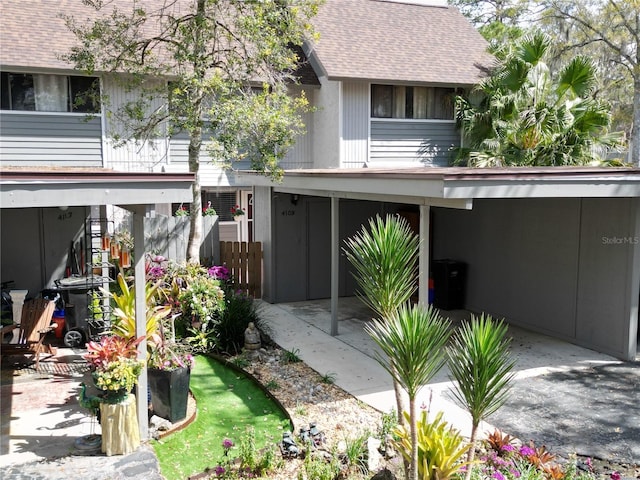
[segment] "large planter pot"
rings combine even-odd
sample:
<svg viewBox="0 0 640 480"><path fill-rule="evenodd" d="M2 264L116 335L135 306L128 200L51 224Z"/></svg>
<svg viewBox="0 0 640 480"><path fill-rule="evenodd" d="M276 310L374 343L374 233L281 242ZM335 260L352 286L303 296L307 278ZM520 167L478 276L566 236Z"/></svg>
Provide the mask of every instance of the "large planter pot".
<svg viewBox="0 0 640 480"><path fill-rule="evenodd" d="M186 419L190 377L190 368L177 368L179 369L168 371L169 370L148 369L148 383L151 396L152 409L154 414L173 423Z"/></svg>

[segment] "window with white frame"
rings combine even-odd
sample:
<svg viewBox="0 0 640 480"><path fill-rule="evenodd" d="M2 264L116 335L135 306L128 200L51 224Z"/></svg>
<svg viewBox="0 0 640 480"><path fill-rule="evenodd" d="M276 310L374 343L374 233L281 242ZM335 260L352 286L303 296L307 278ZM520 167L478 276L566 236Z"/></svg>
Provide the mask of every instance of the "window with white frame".
<svg viewBox="0 0 640 480"><path fill-rule="evenodd" d="M371 84L371 117L376 118L421 119L431 119L452 120L454 116L454 100L456 92L454 88L408 86Z"/></svg>
<svg viewBox="0 0 640 480"><path fill-rule="evenodd" d="M71 76L59 75L0 72L0 88L1 92L0 107L3 110L53 112L96 113L100 111L99 92L99 80L95 77Z"/></svg>

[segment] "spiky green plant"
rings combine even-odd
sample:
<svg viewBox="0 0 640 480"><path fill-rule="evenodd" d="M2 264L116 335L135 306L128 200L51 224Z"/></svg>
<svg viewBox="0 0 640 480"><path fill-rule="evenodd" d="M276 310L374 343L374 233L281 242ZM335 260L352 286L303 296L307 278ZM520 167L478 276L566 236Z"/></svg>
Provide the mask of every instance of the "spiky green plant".
<svg viewBox="0 0 640 480"><path fill-rule="evenodd" d="M354 269L352 273L358 285L357 296L378 315L380 319L386 320L397 311L400 305L407 303L417 288L417 275L419 239L412 231L407 221L399 216L387 215L384 219L378 215L369 220L369 228L363 227L359 232L345 241L344 253ZM399 423L404 421L402 413L405 409L401 389L394 376L394 385Z"/></svg>
<svg viewBox="0 0 640 480"><path fill-rule="evenodd" d="M409 471L411 479L417 479L418 469L416 411L416 398L419 391L441 368L445 362L445 345L449 337L449 321L444 319L432 306L409 306L405 305L400 307L396 313L391 315L386 321L376 320L365 326L365 330L386 355L376 354L376 359L406 391L409 399L409 421L411 436L411 466Z"/></svg>
<svg viewBox="0 0 640 480"><path fill-rule="evenodd" d="M452 342L447 348L447 360L451 375L457 382L453 392L453 397L457 403L468 411L472 420L472 426L470 438L471 447L466 458L469 463L473 462L477 432L480 422L500 408L507 399L514 373L512 372L515 362L510 358L509 349L510 340L507 336L507 325L502 321L495 320L489 315L483 314L479 317L472 315L471 320L462 324L454 336ZM471 475L471 469L469 468L464 479L469 480Z"/></svg>
<svg viewBox="0 0 640 480"><path fill-rule="evenodd" d="M448 480L461 471L462 467L469 465L461 460L470 447L458 431L443 420L443 412L438 412L433 421L428 421L428 414L426 410L422 410L420 417L416 422L417 432L417 443L418 473L421 480ZM405 426L399 425L394 432L398 439L395 444L401 454L406 458L410 458L412 445L410 435ZM409 415L405 411L405 416Z"/></svg>

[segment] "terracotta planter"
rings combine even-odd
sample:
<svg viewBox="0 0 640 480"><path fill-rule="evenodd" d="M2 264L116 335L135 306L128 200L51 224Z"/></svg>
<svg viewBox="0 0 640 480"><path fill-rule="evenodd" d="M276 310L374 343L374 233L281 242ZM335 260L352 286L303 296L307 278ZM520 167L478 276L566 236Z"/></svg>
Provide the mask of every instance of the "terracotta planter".
<svg viewBox="0 0 640 480"><path fill-rule="evenodd" d="M190 368L177 368L179 369L168 371L169 370L148 369L148 383L151 396L152 409L154 414L173 423L186 419L190 377Z"/></svg>

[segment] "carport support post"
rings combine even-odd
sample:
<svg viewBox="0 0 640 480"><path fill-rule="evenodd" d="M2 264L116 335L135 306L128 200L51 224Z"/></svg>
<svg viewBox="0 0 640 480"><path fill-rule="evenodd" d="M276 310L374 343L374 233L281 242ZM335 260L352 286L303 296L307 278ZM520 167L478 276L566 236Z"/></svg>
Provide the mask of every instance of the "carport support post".
<svg viewBox="0 0 640 480"><path fill-rule="evenodd" d="M339 225L339 198L335 197L331 197L331 325L330 332L331 336L338 336L338 305L339 283L339 262L340 248Z"/></svg>
<svg viewBox="0 0 640 480"><path fill-rule="evenodd" d="M430 239L429 235L430 231L430 205L420 205L420 218L419 235L420 239L419 254L419 280L418 301L420 305L428 306L429 281L430 261L429 257L430 247Z"/></svg>
<svg viewBox="0 0 640 480"><path fill-rule="evenodd" d="M146 212L145 206L137 206L131 209L133 213L133 232L134 252L133 256L135 261L134 270L135 305L136 329L136 337L145 336L145 339L138 346L139 358L143 358L146 363L147 356L146 327L146 289L145 266L144 223L145 212ZM145 366L140 375L138 381L137 409L140 434L140 438L145 441L148 437L148 400L147 371L145 362Z"/></svg>

